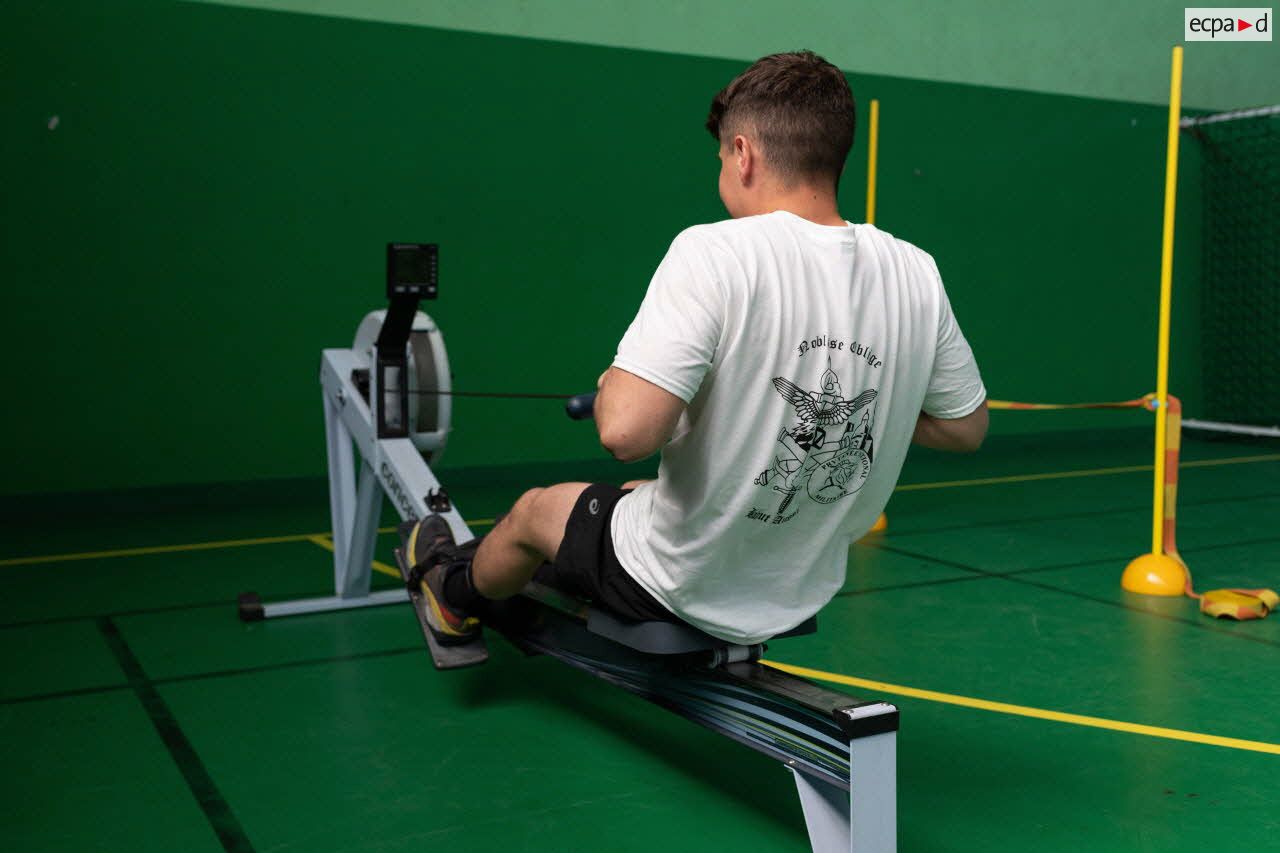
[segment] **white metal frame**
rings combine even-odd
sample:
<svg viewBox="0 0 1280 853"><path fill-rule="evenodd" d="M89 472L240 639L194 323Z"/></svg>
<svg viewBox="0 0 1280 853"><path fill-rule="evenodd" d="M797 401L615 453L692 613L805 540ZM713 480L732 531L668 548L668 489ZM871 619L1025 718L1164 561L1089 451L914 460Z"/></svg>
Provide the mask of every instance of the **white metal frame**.
<svg viewBox="0 0 1280 853"><path fill-rule="evenodd" d="M370 353L361 348L324 350L321 371L333 528L334 596L264 604L263 618L383 605L408 600L405 589L370 592L371 569L383 495L388 495L402 519L420 518L428 514L427 496L442 487L423 456L423 435L415 438L378 439L370 406L354 385L353 372L370 368ZM811 843L815 853L894 853L896 846L896 731L854 738L849 745L850 789L793 770ZM447 521L457 541L468 541L474 536L452 502L449 509L438 513ZM897 712L884 702L853 709L855 717ZM377 399L376 381L371 379L369 399ZM447 418L441 428L448 432Z"/></svg>
<svg viewBox="0 0 1280 853"><path fill-rule="evenodd" d="M263 604L264 618L382 605L407 600L407 591L400 589L370 592L371 569L383 494L388 496L402 519L420 518L427 514L426 495L442 487L411 438L377 439L371 409L350 378L355 369L368 369L371 363L365 353L347 349L328 349L322 353L321 375L328 459L331 515L333 522L334 596ZM466 542L474 536L455 507L439 513L449 524L457 541ZM370 399L375 399L375 389L370 388Z"/></svg>

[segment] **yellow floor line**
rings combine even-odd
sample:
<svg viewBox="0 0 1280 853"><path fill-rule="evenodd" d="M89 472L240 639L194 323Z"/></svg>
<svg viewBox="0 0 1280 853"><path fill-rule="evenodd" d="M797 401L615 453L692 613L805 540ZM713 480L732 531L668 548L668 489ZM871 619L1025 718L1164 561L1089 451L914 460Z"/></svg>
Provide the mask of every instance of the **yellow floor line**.
<svg viewBox="0 0 1280 853"><path fill-rule="evenodd" d="M1143 472L1153 471L1153 465L1140 465L1008 476L900 485L894 490L900 492L1011 483ZM1179 468L1202 467L1280 460L1280 454L1264 454L1251 456L1180 462Z"/></svg>
<svg viewBox="0 0 1280 853"><path fill-rule="evenodd" d="M481 519L470 520L463 522L469 527L474 527L493 526L496 520L492 518ZM398 528L395 526L389 526L376 529L379 534L385 534L393 532Z"/></svg>
<svg viewBox="0 0 1280 853"><path fill-rule="evenodd" d="M77 560L100 559L284 543L310 540L312 536L325 534L295 534L293 535L216 541L174 545L0 559L0 568L13 566L34 565ZM900 485L894 491L902 492L1023 482L1151 471L1153 465L1139 465L1117 467L937 482ZM1262 454L1250 456L1182 462L1179 467L1205 467L1256 462L1280 461L1280 454ZM493 526L495 519L485 518L465 522L472 527ZM378 528L380 534L394 532L394 527Z"/></svg>
<svg viewBox="0 0 1280 853"><path fill-rule="evenodd" d="M400 572L396 569L378 560L373 560L371 565L374 570L400 580L402 579ZM331 552L335 550L330 537L322 533L307 537L309 541Z"/></svg>
<svg viewBox="0 0 1280 853"><path fill-rule="evenodd" d="M1000 713L1034 718L1153 737L1211 745L1234 749L1280 755L1280 744L1253 741L1062 712L1004 703L926 690L837 674L771 661L761 661L769 666L799 676L896 695Z"/></svg>
<svg viewBox="0 0 1280 853"><path fill-rule="evenodd" d="M251 546L307 541L312 534L296 534L294 535L214 541L209 542L98 551L15 558L0 560L0 567L41 564L68 561L124 557Z"/></svg>
<svg viewBox="0 0 1280 853"><path fill-rule="evenodd" d="M278 536L237 539L120 549L89 552L82 552L0 559L0 567L35 565L71 561L141 556L171 553L311 541L317 536L328 537L327 533L321 534L306 533ZM465 522L471 527L493 526L495 519L479 519ZM378 528L379 535L394 532L396 527ZM394 576L400 577L397 571Z"/></svg>
<svg viewBox="0 0 1280 853"><path fill-rule="evenodd" d="M1021 475L1017 475L926 483L908 484L897 486L894 492L902 492L1011 483L1056 479L1088 477L1113 474L1142 472L1152 470L1153 465L1136 465L1131 466Z"/></svg>

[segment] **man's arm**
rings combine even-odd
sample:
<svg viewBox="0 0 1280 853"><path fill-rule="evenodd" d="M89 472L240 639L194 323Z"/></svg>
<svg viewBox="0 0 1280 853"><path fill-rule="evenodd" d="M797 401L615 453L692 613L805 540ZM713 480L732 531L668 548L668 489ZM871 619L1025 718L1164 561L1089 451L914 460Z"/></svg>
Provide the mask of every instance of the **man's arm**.
<svg viewBox="0 0 1280 853"><path fill-rule="evenodd" d="M950 419L936 418L921 411L913 435L913 443L938 450L961 452L972 452L979 449L987 433L989 421L988 410L985 401L971 413L959 418Z"/></svg>
<svg viewBox="0 0 1280 853"><path fill-rule="evenodd" d="M670 439L680 415L685 409L685 401L656 385L616 367L610 367L599 379L594 415L602 446L613 456L621 462L635 462L651 456Z"/></svg>

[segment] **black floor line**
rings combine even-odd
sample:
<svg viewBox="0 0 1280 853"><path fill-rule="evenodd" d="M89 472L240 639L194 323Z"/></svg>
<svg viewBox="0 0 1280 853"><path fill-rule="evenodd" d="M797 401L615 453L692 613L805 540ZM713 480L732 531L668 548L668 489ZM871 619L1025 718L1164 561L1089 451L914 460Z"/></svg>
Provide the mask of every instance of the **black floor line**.
<svg viewBox="0 0 1280 853"><path fill-rule="evenodd" d="M925 588L992 579L997 576L973 574L930 580L844 590L837 593L833 598L845 598L899 590Z"/></svg>
<svg viewBox="0 0 1280 853"><path fill-rule="evenodd" d="M111 611L106 613L92 613L60 616L11 622L0 624L0 630L47 626L56 624L88 621L104 618L113 618L147 615L220 606L226 606L229 612L233 613L237 602L227 599L197 601L153 607Z"/></svg>
<svg viewBox="0 0 1280 853"><path fill-rule="evenodd" d="M1179 547L1180 553L1196 553L1234 547L1243 546L1265 544L1271 544L1280 542L1280 536L1271 536L1247 540L1243 540L1235 542L1211 545L1203 545L1184 547Z"/></svg>
<svg viewBox="0 0 1280 853"><path fill-rule="evenodd" d="M1130 512L1151 512L1151 504L1124 506L1098 510L1091 510L1073 513L1056 513L1049 515L1012 518L990 521L986 520L969 522L943 526L899 529L895 524L892 531L893 535L903 536L920 535L971 529L1061 520L1073 520L1099 517ZM1280 498L1280 493L1266 493L1255 495L1209 499L1197 501L1180 501L1178 506L1180 510L1204 506Z"/></svg>
<svg viewBox="0 0 1280 853"><path fill-rule="evenodd" d="M968 574L961 576L869 587L858 589L843 590L834 597L848 597L887 591L947 585L952 583L996 579L1066 568L1076 568L1096 564L1110 562L1105 558L1100 560L1096 559L1085 560L999 572L964 569ZM1114 558L1118 562L1122 562L1130 558ZM938 562L937 558L929 558L928 562ZM866 547L878 547L873 544ZM889 550L887 547L880 550Z"/></svg>
<svg viewBox="0 0 1280 853"><path fill-rule="evenodd" d="M1177 616L1157 613L1113 600L1065 589L1048 584L1029 580L1012 572L996 573L954 561L899 548L882 543L876 543L871 547L973 573L976 579L998 579L1033 587L1048 591L1166 621L1182 624L1192 628L1263 645L1280 648L1280 642L1233 630L1224 629L1204 618L1198 621ZM1024 570L1021 574L1030 573Z"/></svg>
<svg viewBox="0 0 1280 853"><path fill-rule="evenodd" d="M186 675L172 676L155 679L154 684L163 685L277 671L317 665L334 664L396 656L417 653L427 657L429 653L424 643L419 642L411 646L404 646L352 654L313 658L247 667L210 671Z"/></svg>
<svg viewBox="0 0 1280 853"><path fill-rule="evenodd" d="M254 848L187 737L154 685L147 678L139 662L110 618L99 618L96 623L155 728L224 849L230 853L253 853Z"/></svg>
<svg viewBox="0 0 1280 853"><path fill-rule="evenodd" d="M144 608L139 608L111 611L104 613L88 613L0 623L0 630L16 628L38 627L64 623L82 622L104 618L113 618L151 615L169 612L177 612L215 607L226 607L233 618L236 613L237 603L235 599L221 599L200 601ZM321 590L311 589L304 592L286 593L272 596L272 600L290 600L333 595L332 590ZM394 586L375 586L373 592L394 588Z"/></svg>
<svg viewBox="0 0 1280 853"><path fill-rule="evenodd" d="M352 654L313 658L247 667L211 671L151 679L145 677L131 678L128 683L90 687L13 697L0 700L0 707L19 704L136 689L138 685L152 688L164 685L275 671L308 666L349 662L416 653L426 654L426 646L419 644ZM111 620L100 618L99 623Z"/></svg>
<svg viewBox="0 0 1280 853"><path fill-rule="evenodd" d="M965 575L929 580L845 590L838 593L835 597L848 597L896 590L938 586L956 583L1007 578L1055 570L1075 568L1110 563L1126 563L1132 556L1127 555L1120 557L1082 560L999 572L981 570L970 567L953 566L969 573ZM929 562L949 564L938 558L922 558ZM868 547L879 547L875 544L862 543ZM880 550L891 550L888 546Z"/></svg>
<svg viewBox="0 0 1280 853"><path fill-rule="evenodd" d="M953 566L970 573L963 576L845 590L837 593L835 597L848 597L887 591L945 585L959 582L1016 577L1055 570L1077 568L1094 565L1113 564L1127 564L1133 554L1121 555L1045 565L999 572L982 570L957 564ZM1280 536L1248 540L1226 544L1206 545L1181 548L1179 553L1192 554L1245 545L1280 543ZM891 550L894 546L882 541L857 543L865 547ZM921 557L929 562L949 564L940 558Z"/></svg>
<svg viewBox="0 0 1280 853"><path fill-rule="evenodd" d="M13 697L0 700L0 707L34 702L108 693L131 689L133 685L129 683L123 683L50 692Z"/></svg>

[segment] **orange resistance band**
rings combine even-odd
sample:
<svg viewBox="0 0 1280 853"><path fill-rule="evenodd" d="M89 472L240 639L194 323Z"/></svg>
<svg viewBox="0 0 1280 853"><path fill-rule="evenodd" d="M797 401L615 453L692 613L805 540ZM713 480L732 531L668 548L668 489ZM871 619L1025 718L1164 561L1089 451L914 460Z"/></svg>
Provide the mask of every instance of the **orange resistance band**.
<svg viewBox="0 0 1280 853"><path fill-rule="evenodd" d="M1227 589L1198 593L1194 589L1190 571L1176 548L1176 510L1182 412L1180 400L1172 395L1167 395L1168 407L1166 418L1165 451L1165 480L1162 537L1162 552L1182 565L1185 575L1185 594L1200 601L1200 610L1208 615L1242 620L1264 618L1270 611L1280 608L1280 596L1270 589ZM1154 412L1157 406L1155 393L1128 401L1061 404L987 400L988 409L1018 411L1043 410L1144 408Z"/></svg>

